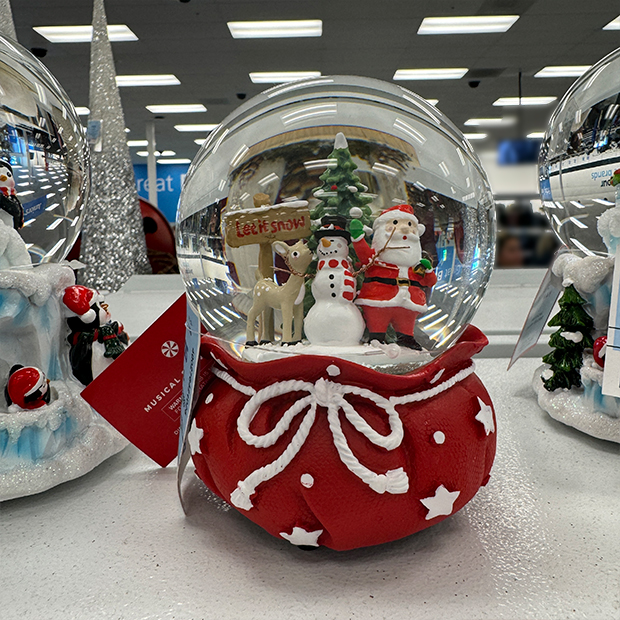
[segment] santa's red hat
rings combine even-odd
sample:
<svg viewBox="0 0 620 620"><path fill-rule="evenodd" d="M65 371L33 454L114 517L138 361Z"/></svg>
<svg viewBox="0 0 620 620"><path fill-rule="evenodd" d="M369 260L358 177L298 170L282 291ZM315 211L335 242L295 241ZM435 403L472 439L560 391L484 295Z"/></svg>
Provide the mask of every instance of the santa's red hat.
<svg viewBox="0 0 620 620"><path fill-rule="evenodd" d="M49 402L49 383L44 373L36 367L24 367L17 365L12 368L6 389L7 401L14 403L23 409L32 409L37 408Z"/></svg>
<svg viewBox="0 0 620 620"><path fill-rule="evenodd" d="M415 223L418 229L418 235L422 236L425 230L425 226L419 222L414 214L413 207L407 204L400 204L402 205L397 205L384 210L382 212L375 220L373 224L373 228L375 231L377 227L385 224L389 221L396 218L399 219L408 219Z"/></svg>
<svg viewBox="0 0 620 620"><path fill-rule="evenodd" d="M63 303L70 311L79 317L82 322L87 323L93 322L97 316L96 311L90 307L95 303L104 299L97 291L80 285L74 285L66 288L63 297Z"/></svg>

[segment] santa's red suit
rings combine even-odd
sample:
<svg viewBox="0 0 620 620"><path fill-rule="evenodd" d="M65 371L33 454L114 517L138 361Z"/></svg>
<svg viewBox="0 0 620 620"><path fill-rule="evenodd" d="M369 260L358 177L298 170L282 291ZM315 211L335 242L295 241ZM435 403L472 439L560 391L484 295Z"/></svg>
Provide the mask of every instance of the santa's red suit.
<svg viewBox="0 0 620 620"><path fill-rule="evenodd" d="M413 267L404 267L382 262L379 258L366 272L362 287L355 303L363 307L365 321L370 333L385 333L390 323L397 332L412 336L417 315L427 311L425 288L433 287L438 279L432 270L421 275L415 272ZM358 257L364 265L370 262L376 253L362 237L353 244Z"/></svg>

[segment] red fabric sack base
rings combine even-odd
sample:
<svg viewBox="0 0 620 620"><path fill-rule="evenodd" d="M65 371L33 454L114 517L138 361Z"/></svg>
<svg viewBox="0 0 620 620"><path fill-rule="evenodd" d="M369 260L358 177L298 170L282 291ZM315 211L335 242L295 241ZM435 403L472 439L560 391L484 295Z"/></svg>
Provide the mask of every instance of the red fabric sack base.
<svg viewBox="0 0 620 620"><path fill-rule="evenodd" d="M463 507L488 480L496 449L495 417L488 392L473 371L471 357L489 342L479 329L469 325L456 344L421 369L406 375L389 375L336 357L320 356L299 356L262 363L247 363L230 353L230 345L208 336L203 337L201 355L212 360L212 375L199 399L194 424L203 431L198 452L192 455L197 474L212 491L271 534L298 544L319 545L342 551L399 539L439 522ZM316 404L316 414L301 446L280 471L254 487L245 485L245 499L230 500L242 480L264 467L268 468L296 443L292 440L302 425L308 422L309 404L299 411L271 446L250 445L239 435L238 418L252 394L281 382L294 380L305 383L275 386L280 394L264 400L247 428L257 438L273 431L287 410L297 401L309 396ZM384 400L417 394L420 400L401 404L392 402L402 424L402 437L397 446L383 447L370 440L360 428L360 419L381 436L390 435L390 423ZM327 403L343 398L355 414L338 406L330 424ZM347 451L362 468L356 473L350 468L341 454ZM396 477L392 491L386 490L385 475ZM337 449L338 427L345 438ZM449 493L448 505L436 498ZM376 395L375 402L359 387ZM422 502L430 498L430 508Z"/></svg>

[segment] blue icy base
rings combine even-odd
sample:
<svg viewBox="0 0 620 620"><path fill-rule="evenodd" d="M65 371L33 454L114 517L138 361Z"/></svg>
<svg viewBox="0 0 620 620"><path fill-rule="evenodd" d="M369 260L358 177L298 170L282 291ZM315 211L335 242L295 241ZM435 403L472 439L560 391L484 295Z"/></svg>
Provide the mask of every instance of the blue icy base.
<svg viewBox="0 0 620 620"><path fill-rule="evenodd" d="M0 471L7 469L6 465L18 461L30 461L35 462L41 459L52 458L59 452L69 446L78 428L78 422L67 415L58 429L53 430L31 426L23 429L16 441L12 441L8 431L4 429L0 430Z"/></svg>

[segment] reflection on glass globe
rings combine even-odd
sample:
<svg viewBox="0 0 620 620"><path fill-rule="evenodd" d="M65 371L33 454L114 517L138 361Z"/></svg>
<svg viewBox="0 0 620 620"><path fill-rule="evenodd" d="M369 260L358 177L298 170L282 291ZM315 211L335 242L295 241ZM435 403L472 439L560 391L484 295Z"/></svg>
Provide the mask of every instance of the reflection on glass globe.
<svg viewBox="0 0 620 620"><path fill-rule="evenodd" d="M614 173L620 166L620 50L616 50L594 65L573 84L561 100L550 121L540 153L539 166L540 191L544 209L556 233L566 245L585 254L607 250L597 230L597 220L604 211L615 205L615 189L610 183Z"/></svg>
<svg viewBox="0 0 620 620"><path fill-rule="evenodd" d="M230 346L232 353L254 362L273 357L259 355L261 339L276 343L264 347L273 351L339 355L388 372L404 372L425 362L455 342L481 301L493 264L495 227L493 201L488 181L475 153L460 131L436 108L403 87L367 78L335 76L304 80L271 88L242 105L211 133L191 166L183 188L178 215L178 259L188 293L208 332ZM267 326L256 347L244 346L254 332L247 317L262 306L266 295L288 296L281 290L269 292L267 282L272 274L279 285L298 277L295 296L282 314L277 305L271 333L269 310L261 318ZM415 315L403 315L405 323L415 316L415 334L408 337L398 318L379 311L390 324L369 329L370 308L397 296ZM380 265L400 262L387 251L409 246L402 228L392 226L392 216L400 225L418 227L418 254L403 269L380 271ZM304 313L303 345L280 346L281 342L297 342L301 335L287 332L289 312ZM339 258L344 274L334 293L329 279L319 286L325 268L338 263ZM380 351L366 345L361 357L349 353L364 332L363 342L376 338ZM390 343L395 340L414 352L390 360ZM411 205L413 216L405 208L392 215L383 212L398 205ZM327 303L337 294L341 304L336 307ZM315 255L307 268L306 247ZM386 252L372 261L366 252ZM378 246L379 231L390 239ZM327 309L316 321L319 302ZM359 322L359 308L368 328Z"/></svg>
<svg viewBox="0 0 620 620"><path fill-rule="evenodd" d="M63 89L42 63L16 42L0 37L0 191L5 199L6 208L0 209L0 215L6 223L10 223L11 201L18 200L23 210L24 226L18 231L26 243L33 263L60 261L66 256L78 236L82 222L89 181L88 156L83 129L74 107Z"/></svg>

